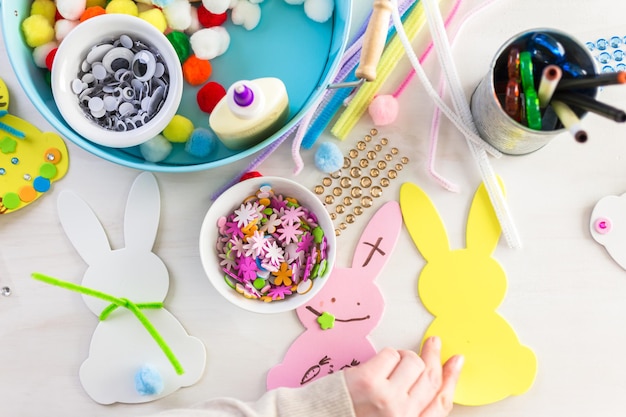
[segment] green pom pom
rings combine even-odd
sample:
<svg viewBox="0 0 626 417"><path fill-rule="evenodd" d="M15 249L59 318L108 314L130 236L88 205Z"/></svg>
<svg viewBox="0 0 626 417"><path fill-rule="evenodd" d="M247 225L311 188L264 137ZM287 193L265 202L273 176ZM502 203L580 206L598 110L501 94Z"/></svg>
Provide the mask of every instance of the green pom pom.
<svg viewBox="0 0 626 417"><path fill-rule="evenodd" d="M191 46L188 35L183 32L177 31L172 31L166 35L166 36L174 48L176 52L181 63L185 62L191 53Z"/></svg>

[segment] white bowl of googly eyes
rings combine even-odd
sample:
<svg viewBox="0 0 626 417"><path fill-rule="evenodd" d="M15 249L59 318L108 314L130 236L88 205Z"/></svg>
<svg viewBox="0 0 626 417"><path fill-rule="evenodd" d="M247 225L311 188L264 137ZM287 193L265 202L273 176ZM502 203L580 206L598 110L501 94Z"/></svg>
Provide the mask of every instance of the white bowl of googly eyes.
<svg viewBox="0 0 626 417"><path fill-rule="evenodd" d="M167 125L177 112L183 92L183 77L179 58L169 40L151 24L140 18L123 14L107 14L91 18L81 23L64 38L55 55L51 78L53 97L63 118L72 129L89 141L108 147L121 148L138 145L158 135Z"/></svg>
<svg viewBox="0 0 626 417"><path fill-rule="evenodd" d="M281 177L257 177L245 180L228 189L216 199L209 209L202 224L199 243L201 260L206 274L217 292L233 304L243 309L258 313L277 313L294 310L309 301L321 290L328 280L335 262L336 250L336 239L331 218L322 203L314 193L296 182Z"/></svg>

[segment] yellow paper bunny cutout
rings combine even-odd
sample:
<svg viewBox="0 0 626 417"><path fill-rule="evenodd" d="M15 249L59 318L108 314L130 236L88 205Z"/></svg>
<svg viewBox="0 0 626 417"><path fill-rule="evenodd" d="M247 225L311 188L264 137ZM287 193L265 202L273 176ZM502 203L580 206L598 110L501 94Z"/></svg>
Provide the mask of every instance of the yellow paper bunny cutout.
<svg viewBox="0 0 626 417"><path fill-rule="evenodd" d="M422 189L412 183L406 183L401 187L400 201L404 222L416 246L427 262L420 274L418 284L419 295L424 305L435 318L427 330L423 340L436 335L442 338L442 361L456 354L464 354L465 362L455 393L454 402L463 405L481 405L496 402L509 396L522 394L532 386L537 372L537 360L532 350L520 343L514 329L496 310L505 296L507 284L506 274L500 264L492 257L501 233L501 229L483 183L476 192L469 213L466 234L466 248L451 250L444 224L432 202Z"/></svg>
<svg viewBox="0 0 626 417"><path fill-rule="evenodd" d="M8 113L9 101L9 92L4 81L0 78L0 215L7 214L25 207L36 200L50 189L52 183L62 178L68 170L69 160L65 144L58 134L50 132L42 132L30 123Z"/></svg>

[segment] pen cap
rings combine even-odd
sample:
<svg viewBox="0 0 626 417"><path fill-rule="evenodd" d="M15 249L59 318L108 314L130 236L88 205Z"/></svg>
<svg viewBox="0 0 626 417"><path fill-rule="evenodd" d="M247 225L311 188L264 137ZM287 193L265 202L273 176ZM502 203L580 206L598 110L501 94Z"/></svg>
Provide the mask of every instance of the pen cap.
<svg viewBox="0 0 626 417"><path fill-rule="evenodd" d="M532 87L536 96L543 69L546 65L555 64L561 67L564 78L572 78L580 76L597 74L598 70L594 58L583 44L571 36L558 30L545 28L538 28L522 32L512 37L499 48L490 64L489 69L472 94L470 106L473 118L479 134L484 140L505 154L520 155L531 153L543 147L552 139L566 130L550 110L533 108L533 102L525 99L533 96L533 91L525 95L524 89ZM510 83L513 79L519 83L519 96L517 100L521 110L515 117L511 108L517 99L506 95L511 92ZM540 129L528 127L533 116L542 118ZM582 92L594 98L597 94L598 88L589 88ZM587 112L576 109L577 116L582 119ZM529 70L528 66L528 56L532 57ZM510 67L517 64L516 68Z"/></svg>

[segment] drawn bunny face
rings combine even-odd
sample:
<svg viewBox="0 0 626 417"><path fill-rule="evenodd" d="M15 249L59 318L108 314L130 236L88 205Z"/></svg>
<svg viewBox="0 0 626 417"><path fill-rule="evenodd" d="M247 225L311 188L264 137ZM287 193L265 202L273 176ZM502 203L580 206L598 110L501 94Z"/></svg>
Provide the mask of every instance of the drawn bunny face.
<svg viewBox="0 0 626 417"><path fill-rule="evenodd" d="M398 202L392 201L382 206L375 214L366 227L357 245L350 269L335 267L322 290L304 306L297 308L297 314L306 329L291 345L282 362L271 369L268 374L267 385L268 389L280 387L296 387L312 381L319 377L350 367L356 366L374 356L376 352L368 337L381 319L384 309L384 299L375 281L389 259L402 228L402 219Z"/></svg>
<svg viewBox="0 0 626 417"><path fill-rule="evenodd" d="M58 203L59 216L65 232L75 248L88 265L83 281L83 285L120 297L128 298L136 302L158 302L163 301L168 291L169 277L166 267L160 258L151 251L155 241L160 213L160 195L155 178L151 175L139 175L129 194L124 220L124 228L125 248L112 250L104 230L91 208L79 197L68 191L60 193ZM98 316L108 304L103 300L84 296L85 304Z"/></svg>
<svg viewBox="0 0 626 417"><path fill-rule="evenodd" d="M323 314L332 315L332 319L328 317L329 321L334 319L334 328L336 332L348 328L354 333L367 334L376 326L382 315L384 302L381 292L373 281L376 275L372 275L365 264L365 267L356 269L336 268L328 279L336 281L342 281L340 286L328 285L323 288L317 296L304 306L297 309L298 318L307 329L320 328L324 319Z"/></svg>
<svg viewBox="0 0 626 417"><path fill-rule="evenodd" d="M394 212L399 213L399 205L395 202L389 202L377 212L362 235L356 248L351 268L335 268L328 279L329 283L307 304L297 309L297 315L304 326L308 329L324 327L323 320L333 320L334 326L344 332L346 328L351 332L367 335L377 324L382 316L384 305L384 300L375 280L388 259L390 245L395 245L401 226L401 217L397 215L398 225L393 224Z"/></svg>

